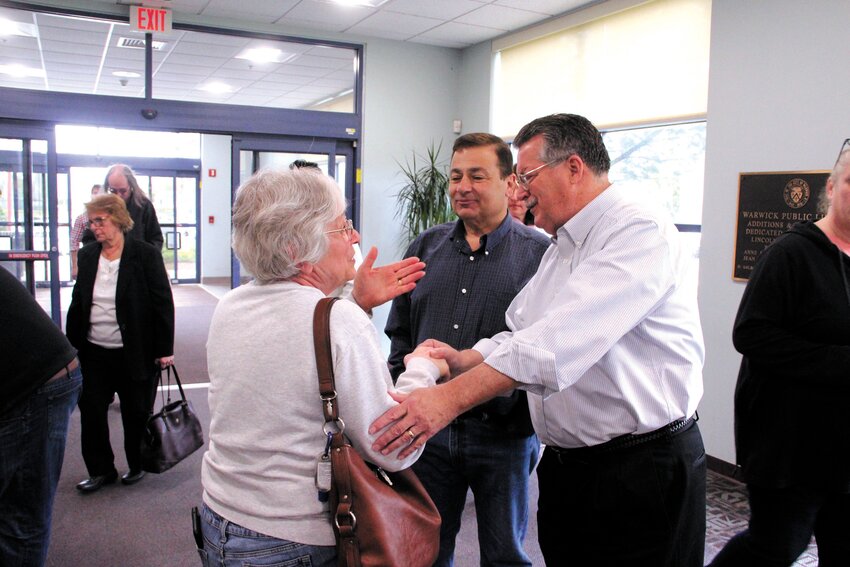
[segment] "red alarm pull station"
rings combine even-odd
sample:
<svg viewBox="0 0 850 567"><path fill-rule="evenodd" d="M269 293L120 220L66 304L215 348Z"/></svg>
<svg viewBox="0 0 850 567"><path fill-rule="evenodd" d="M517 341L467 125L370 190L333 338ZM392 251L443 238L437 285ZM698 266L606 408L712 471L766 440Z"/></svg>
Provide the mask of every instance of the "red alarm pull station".
<svg viewBox="0 0 850 567"><path fill-rule="evenodd" d="M214 215L210 215L208 218L209 225L210 224L214 224L215 220L215 219Z"/></svg>
<svg viewBox="0 0 850 567"><path fill-rule="evenodd" d="M209 168L211 169L208 169L208 177L212 178L216 177L217 173L217 170L213 168Z"/></svg>

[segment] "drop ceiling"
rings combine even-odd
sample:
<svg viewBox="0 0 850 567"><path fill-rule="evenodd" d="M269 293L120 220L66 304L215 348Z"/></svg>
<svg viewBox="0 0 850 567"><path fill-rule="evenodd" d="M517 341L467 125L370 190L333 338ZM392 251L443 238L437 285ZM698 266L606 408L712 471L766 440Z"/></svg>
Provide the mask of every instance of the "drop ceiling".
<svg viewBox="0 0 850 567"><path fill-rule="evenodd" d="M596 2L581 0L370 0L378 6L343 6L331 0L160 0L131 3L170 8L175 22L190 21L217 27L260 25L284 36L333 34L337 41L354 43L379 38L453 48L465 48ZM353 50L293 42L277 42L230 35L218 35L175 29L171 33L154 35L162 45L153 53L153 97L158 98L289 108L315 108L347 111L354 82ZM0 3L0 17L17 23L15 35L0 35L0 86L65 92L144 97L144 49L137 44L145 37L121 22L39 13L39 5L66 6L78 10L116 15L127 14L130 2L110 0L79 0L74 2ZM278 48L277 60L257 63L242 58L248 48ZM16 9L26 4L35 11ZM27 70L34 76L12 76L25 74Z"/></svg>

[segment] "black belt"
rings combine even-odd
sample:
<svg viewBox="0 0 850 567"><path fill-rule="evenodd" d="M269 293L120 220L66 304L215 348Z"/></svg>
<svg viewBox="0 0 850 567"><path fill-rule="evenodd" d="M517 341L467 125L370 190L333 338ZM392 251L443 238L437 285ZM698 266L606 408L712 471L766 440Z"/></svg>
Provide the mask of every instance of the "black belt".
<svg viewBox="0 0 850 567"><path fill-rule="evenodd" d="M662 439L670 439L687 429L698 420L698 415L690 418L676 421L656 430L643 434L629 434L620 436L598 445L575 448L563 448L549 445L545 446L560 456L571 457L587 456L613 452L628 449Z"/></svg>
<svg viewBox="0 0 850 567"><path fill-rule="evenodd" d="M68 364L61 369L46 382L49 383L62 378L70 377L71 373L79 367L79 362L77 357L75 356Z"/></svg>

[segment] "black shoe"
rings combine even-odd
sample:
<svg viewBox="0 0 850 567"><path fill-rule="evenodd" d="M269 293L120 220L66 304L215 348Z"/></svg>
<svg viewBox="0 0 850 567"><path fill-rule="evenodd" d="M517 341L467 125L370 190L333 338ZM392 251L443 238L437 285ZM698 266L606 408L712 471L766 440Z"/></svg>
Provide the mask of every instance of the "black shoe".
<svg viewBox="0 0 850 567"><path fill-rule="evenodd" d="M117 470L105 475L94 476L82 481L76 485L76 489L84 493L91 493L98 490L105 485L115 483L118 477Z"/></svg>
<svg viewBox="0 0 850 567"><path fill-rule="evenodd" d="M127 485L131 485L136 483L144 477L146 473L144 470L140 470L136 471L130 470L121 477L122 484Z"/></svg>

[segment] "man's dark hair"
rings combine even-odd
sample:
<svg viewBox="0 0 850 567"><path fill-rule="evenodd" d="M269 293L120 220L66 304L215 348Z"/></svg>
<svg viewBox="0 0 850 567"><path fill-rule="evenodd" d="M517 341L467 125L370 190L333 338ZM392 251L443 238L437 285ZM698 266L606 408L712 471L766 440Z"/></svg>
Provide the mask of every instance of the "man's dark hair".
<svg viewBox="0 0 850 567"><path fill-rule="evenodd" d="M497 160L500 172L501 179L505 178L513 172L513 157L510 148L505 141L494 135L487 133L469 133L461 136L455 140L452 150L452 155L458 151L469 148L477 147L494 146L494 150L497 156Z"/></svg>
<svg viewBox="0 0 850 567"><path fill-rule="evenodd" d="M578 155L593 172L598 175L607 172L610 168L610 158L600 133L592 123L582 116L571 114L554 114L536 119L522 127L512 143L518 148L525 144L538 135L542 135L544 139L543 155L539 156L542 161L547 162L558 160L565 160L573 155Z"/></svg>
<svg viewBox="0 0 850 567"><path fill-rule="evenodd" d="M290 164L289 169L293 170L296 169L313 169L320 170L319 165L315 162L308 161L301 159L297 159Z"/></svg>

